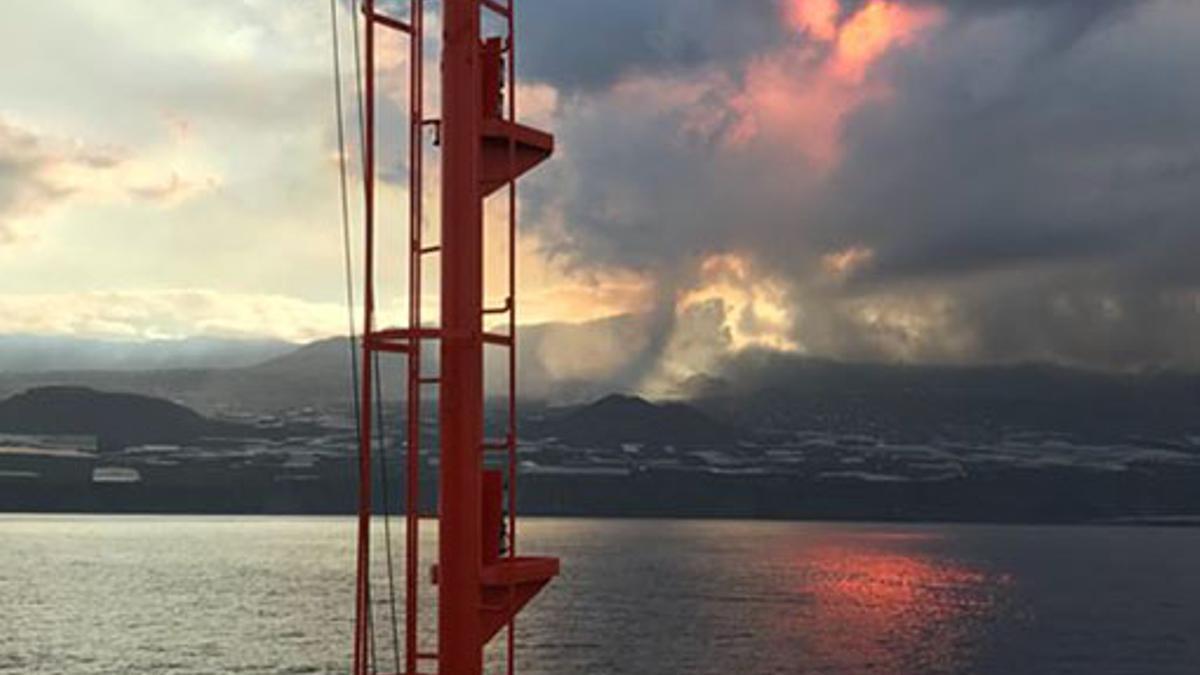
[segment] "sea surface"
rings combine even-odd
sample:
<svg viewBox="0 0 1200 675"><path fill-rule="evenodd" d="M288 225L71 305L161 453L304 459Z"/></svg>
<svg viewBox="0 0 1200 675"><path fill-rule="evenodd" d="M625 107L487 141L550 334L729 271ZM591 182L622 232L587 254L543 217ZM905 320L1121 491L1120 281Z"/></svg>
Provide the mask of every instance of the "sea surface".
<svg viewBox="0 0 1200 675"><path fill-rule="evenodd" d="M802 674L1075 673L1090 675L1200 673L1200 530L1184 528L976 526L530 519L520 531L525 550L561 556L564 574L522 614L518 629L518 672L534 675ZM63 517L0 516L0 673L77 674L346 673L351 645L353 522L342 518ZM394 671L385 566L376 569L376 655L382 672ZM423 542L432 553L431 526ZM402 542L400 523L391 532Z"/></svg>

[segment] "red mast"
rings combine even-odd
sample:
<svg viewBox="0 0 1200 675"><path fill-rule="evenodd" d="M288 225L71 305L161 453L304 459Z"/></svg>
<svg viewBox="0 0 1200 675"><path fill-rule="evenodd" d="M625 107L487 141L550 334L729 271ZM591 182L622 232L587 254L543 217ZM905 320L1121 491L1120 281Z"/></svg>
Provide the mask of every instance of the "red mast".
<svg viewBox="0 0 1200 675"><path fill-rule="evenodd" d="M439 422L441 433L441 466L439 506L439 673L461 675L481 673L480 641L482 502L483 387L482 294L483 286L481 176L480 144L482 121L480 50L480 12L474 0L445 2L442 68L442 206L443 248L441 309L444 335L441 344L442 383Z"/></svg>
<svg viewBox="0 0 1200 675"><path fill-rule="evenodd" d="M484 647L502 628L508 627L507 673L514 672L512 623L517 612L559 571L557 558L516 557L515 292L516 179L552 154L552 136L516 123L513 0L443 0L442 120L426 120L423 111L423 10L421 0L411 0L408 20L377 13L374 0L364 0L366 65L364 154L365 208L365 329L362 343L360 485L354 675L366 675L371 669L372 620L371 605L372 421L374 361L382 353L401 354L408 358L406 471L405 628L403 673L434 672L444 675L481 675ZM379 329L375 324L375 147L376 139L375 30L380 25L410 38L410 75L409 327ZM424 388L440 386L437 402L440 446L438 510L438 562L431 575L437 586L438 616L436 649L420 646L419 593L420 420ZM507 187L508 292L501 307L484 307L484 199ZM507 430L503 439L484 439L484 349L490 347L508 349L509 380ZM422 215L424 130L435 123L440 130L442 168L440 245L425 245ZM441 327L429 327L421 318L421 264L428 255L441 255ZM421 367L422 344L430 339L440 341L440 374L432 377ZM485 38L480 31L483 10L498 15L507 33ZM490 316L507 317L507 332L488 333L483 322ZM504 501L508 504L508 523L504 522Z"/></svg>

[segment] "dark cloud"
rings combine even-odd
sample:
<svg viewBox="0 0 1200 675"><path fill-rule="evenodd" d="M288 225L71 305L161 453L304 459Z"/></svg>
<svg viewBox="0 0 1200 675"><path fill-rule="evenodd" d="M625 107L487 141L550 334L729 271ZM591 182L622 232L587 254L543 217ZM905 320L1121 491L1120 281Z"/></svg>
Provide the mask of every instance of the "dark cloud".
<svg viewBox="0 0 1200 675"><path fill-rule="evenodd" d="M627 92L598 89L565 105L559 131L565 153L532 192L542 209L553 203L564 209L567 228L556 249L582 265L630 267L665 279L663 301L669 303L675 288L686 288L704 255L735 250L753 259L765 275L787 280L796 309L796 340L815 353L847 358L977 361L1043 360L1102 367L1200 366L1200 268L1192 260L1200 245L1200 89L1194 85L1200 47L1192 34L1200 6L1185 1L944 2L945 19L919 49L899 50L877 65L873 76L888 84L890 95L865 102L843 121L841 162L824 176L792 148L760 145L732 150L719 139L728 119L694 126L685 111L656 109ZM710 82L709 97L736 96L739 68L753 53L768 54L779 42L762 40L751 50L707 51L700 60L653 48L652 32L665 24L669 3L630 3L629 29L613 29L633 45L595 71L569 61L589 59L587 45L534 73L569 85L599 87L626 71L657 72L663 87L704 59L732 76L728 88ZM822 255L859 246L873 252L866 263L835 280L822 273ZM575 83L551 74L558 68L581 74ZM603 3L567 2L577 10Z"/></svg>
<svg viewBox="0 0 1200 675"><path fill-rule="evenodd" d="M977 35L948 36L919 58L897 65L897 95L887 106L865 110L849 127L851 153L841 171L840 216L830 225L871 241L877 247L876 281L889 284L912 276L955 277L996 266L1015 269L1087 259L1091 273L1107 264L1145 265L1147 250L1158 251L1148 259L1170 260L1179 244L1197 243L1196 218L1200 213L1200 196L1195 189L1200 148L1194 129L1196 112L1200 110L1200 90L1185 86L1200 51L1169 25L1171 3L1158 3L1158 11L1104 33L1098 33L1057 58L1028 62L1020 52L1041 49L1040 40L1013 35L1026 19L998 31L981 45ZM980 47L1017 49L1000 58L979 58ZM1132 40L1144 46L1135 53L1127 48Z"/></svg>
<svg viewBox="0 0 1200 675"><path fill-rule="evenodd" d="M602 88L631 72L652 73L713 64L726 64L748 58L789 38L790 29L780 18L781 0L651 0L551 0L519 4L523 76L551 83L567 91ZM1117 11L1135 4L1139 0L900 0L912 5L944 7L957 17L968 18L1017 10L1036 10L1044 27L1056 35L1052 44L1065 45ZM867 0L841 0L843 15L848 15L867 4Z"/></svg>
<svg viewBox="0 0 1200 675"><path fill-rule="evenodd" d="M1200 321L1195 299L1200 291L1200 271L1183 259L1200 244L1199 142L1194 129L1200 91L1186 85L1200 52L1181 27L1200 17L1191 5L1167 1L1128 10L1127 3L1106 3L1122 10L1112 22L1093 21L1086 37L1072 33L1068 49L1064 32L1034 29L1060 17L1065 8L1030 6L972 24L955 25L918 56L906 57L895 65L896 96L888 105L864 110L848 128L850 153L842 169L826 236L869 242L876 252L872 267L858 280L857 293L902 296L935 291L953 296L956 316L950 329L973 346L968 357L986 360L1043 359L1106 367L1200 366L1200 353L1192 346ZM1062 7L1087 15L1101 10L1066 2Z"/></svg>
<svg viewBox="0 0 1200 675"><path fill-rule="evenodd" d="M569 91L606 87L629 72L655 72L741 59L784 37L784 28L777 19L776 0L656 0L550 0L546 2L520 2L521 47L520 62L524 75Z"/></svg>

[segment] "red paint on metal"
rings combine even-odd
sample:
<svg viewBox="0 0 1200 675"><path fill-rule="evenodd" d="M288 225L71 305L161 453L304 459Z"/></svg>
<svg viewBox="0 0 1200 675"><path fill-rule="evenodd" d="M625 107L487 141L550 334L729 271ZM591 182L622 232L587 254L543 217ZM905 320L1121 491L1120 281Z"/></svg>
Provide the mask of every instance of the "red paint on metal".
<svg viewBox="0 0 1200 675"><path fill-rule="evenodd" d="M364 165L364 225L365 231L364 282L364 328L362 334L361 384L359 474L358 533L355 615L356 619L353 656L354 675L367 675L370 620L369 622L370 527L372 504L371 454L372 446L372 352L370 347L374 321L374 117L374 21L367 21L365 32L365 67L366 75L365 92L366 100L373 103L365 109L363 161ZM374 0L365 0L364 9L368 16L374 16Z"/></svg>
<svg viewBox="0 0 1200 675"><path fill-rule="evenodd" d="M426 255L440 251L440 247L431 247L424 244L423 220L424 116L424 0L411 0L411 19L409 117L410 180L409 191L409 330L411 347L407 366L406 489L405 590L405 673L415 675L418 669L420 512L420 422L423 379L422 368L422 318L423 262Z"/></svg>
<svg viewBox="0 0 1200 675"><path fill-rule="evenodd" d="M502 117L504 112L504 104L503 89L504 85L503 60L503 39L498 37L491 37L483 41L481 51L481 102L483 117L498 119Z"/></svg>
<svg viewBox="0 0 1200 675"><path fill-rule="evenodd" d="M500 471L490 470L483 472L483 488L481 505L482 529L481 533L482 563L484 570L498 562L503 544L501 539L504 535L503 490L504 477Z"/></svg>
<svg viewBox="0 0 1200 675"><path fill-rule="evenodd" d="M516 203L515 179L551 155L553 137L516 123L513 4L493 0L443 0L442 120L425 120L423 101L423 0L412 0L408 22L375 14L375 0L363 0L366 29L366 70L364 130L365 272L360 474L354 675L366 675L371 665L370 550L373 358L384 352L408 357L406 471L405 674L416 675L419 661L436 660L440 675L481 675L484 645L507 625L507 673L513 673L513 617L559 571L556 558L516 557ZM410 76L409 326L405 329L375 328L375 83L374 24L400 29L410 40ZM431 575L438 588L438 644L436 652L419 651L420 420L423 385L437 385L440 446L438 562ZM508 186L508 294L500 308L484 308L484 198ZM508 430L502 443L483 441L484 349L490 346L508 349ZM441 244L425 245L423 230L423 131L435 124L442 155ZM422 261L429 254L441 254L441 327L428 327L422 321ZM481 39L481 9L493 11L505 20L509 37ZM440 339L440 374L432 376L422 372L422 342ZM484 470L483 459L490 450L504 451L506 471ZM484 332L485 316L507 314L508 333Z"/></svg>
<svg viewBox="0 0 1200 675"><path fill-rule="evenodd" d="M438 617L439 663L441 675L478 675L482 673L480 603L482 561L481 538L481 481L480 448L483 438L483 380L482 298L483 278L482 202L479 197L481 124L480 11L476 0L446 0L443 9L442 102L442 267L441 310L444 334L441 344L442 381L439 408L441 443L439 511L439 552Z"/></svg>

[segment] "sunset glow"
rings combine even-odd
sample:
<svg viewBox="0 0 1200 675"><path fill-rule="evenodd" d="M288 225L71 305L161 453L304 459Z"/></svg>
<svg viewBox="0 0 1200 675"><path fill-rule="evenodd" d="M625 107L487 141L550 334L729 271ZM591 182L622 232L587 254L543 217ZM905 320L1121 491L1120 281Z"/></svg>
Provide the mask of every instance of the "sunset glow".
<svg viewBox="0 0 1200 675"><path fill-rule="evenodd" d="M824 41L831 41L837 38L839 18L841 12L838 0L793 0L784 4L786 18L791 26L797 30L809 33L812 37Z"/></svg>
<svg viewBox="0 0 1200 675"><path fill-rule="evenodd" d="M881 673L907 672L905 666L915 662L928 672L951 670L967 656L959 645L972 629L972 622L989 614L1011 580L1002 575L995 575L922 552L923 541L915 534L900 539L879 535L848 539L844 545L829 545L808 550L804 561L806 577L796 582L812 590L822 630L811 637L815 658L835 660L840 654L852 654L863 663L873 663ZM908 649L889 648L890 640ZM929 635L938 635L938 640L928 640Z"/></svg>
<svg viewBox="0 0 1200 675"><path fill-rule="evenodd" d="M868 69L890 49L910 45L920 33L936 23L940 16L938 10L911 6L884 0L873 0L843 23L839 28L835 41L835 55L832 65L833 71L838 77L851 82L861 81Z"/></svg>
<svg viewBox="0 0 1200 675"><path fill-rule="evenodd" d="M729 139L736 146L758 141L782 142L794 147L816 166L827 169L837 165L841 155L841 130L845 117L867 101L887 95L887 85L867 79L872 67L893 49L908 46L941 19L940 10L880 0L873 0L851 15L841 18L836 0L794 0L784 5L784 20L807 39L755 60L748 68L743 89L732 102L738 118Z"/></svg>
<svg viewBox="0 0 1200 675"><path fill-rule="evenodd" d="M196 673L786 675L1200 675L1200 548L1191 543L1200 518L1200 236L1200 0L71 0L0 0L0 599L0 674Z"/></svg>
<svg viewBox="0 0 1200 675"><path fill-rule="evenodd" d="M863 246L852 246L841 250L829 253L822 257L822 265L826 273L837 279L843 279L853 274L864 266L869 264L875 258L875 252L870 248Z"/></svg>
<svg viewBox="0 0 1200 675"><path fill-rule="evenodd" d="M677 311L682 312L693 306L711 302L720 304L725 319L722 329L727 333L731 350L737 351L752 347L758 347L784 351L796 351L800 347L791 337L793 316L792 307L787 298L786 286L777 280L759 275L748 260L735 254L727 254L709 257L700 266L701 285L684 294L677 304Z"/></svg>
<svg viewBox="0 0 1200 675"><path fill-rule="evenodd" d="M1198 56L1188 27L1200 21L1200 4L1174 1L1041 3L932 0L768 0L764 2L639 0L614 11L606 2L532 2L515 85L522 123L556 135L554 159L521 183L518 270L521 323L577 322L628 314L653 315L655 331L684 331L677 343L706 342L704 354L775 347L835 358L965 363L1029 360L1135 370L1198 363L1196 292L1180 254L1195 249L1190 179L1196 105L1185 83ZM346 3L337 3L345 149L338 143L330 8L318 3L87 3L7 5L5 101L0 109L0 332L131 339L149 336L246 335L299 341L346 332L340 169L346 159L350 243L363 241L362 160L355 41ZM407 229L407 116L409 43L386 33L377 42L379 215L381 252L402 250ZM431 125L426 135L424 227L431 242L441 230L440 156ZM406 265L389 260L380 268L380 307L389 325L405 321ZM507 262L491 250L507 243L488 227L488 303L494 306L507 291ZM426 60L425 114L440 117L439 64ZM1121 241L1100 271L1078 263L1101 241ZM426 15L430 57L443 39L439 10ZM425 316L436 319L436 261L430 261ZM499 194L489 201L489 224L507 218L507 201ZM1150 223L1163 223L1153 237L1134 236ZM591 27L567 41L561 26ZM352 251L353 277L361 279L362 259ZM70 316L46 316L46 303ZM1041 235L1053 223L1053 246Z"/></svg>

